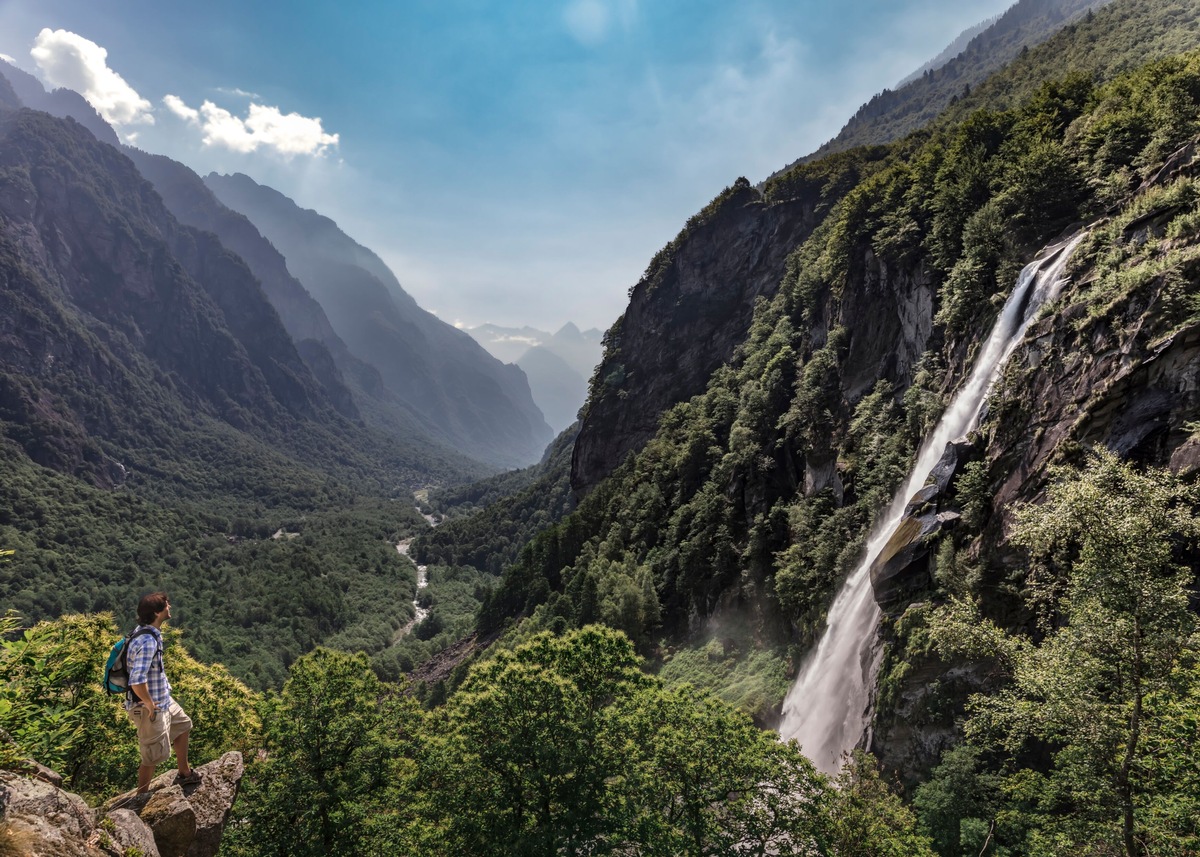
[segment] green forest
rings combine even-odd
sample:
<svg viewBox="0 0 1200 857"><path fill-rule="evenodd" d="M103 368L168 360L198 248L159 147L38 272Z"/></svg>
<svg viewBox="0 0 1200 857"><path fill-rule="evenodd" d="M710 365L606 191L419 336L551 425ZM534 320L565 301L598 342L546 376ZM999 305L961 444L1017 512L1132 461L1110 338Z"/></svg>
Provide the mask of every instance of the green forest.
<svg viewBox="0 0 1200 857"><path fill-rule="evenodd" d="M947 657L985 658L997 665L992 688L967 700L962 743L944 756L928 781L906 793L865 754L854 755L833 780L816 771L797 748L756 727L746 713L699 687L650 675L627 635L599 624L563 633L538 632L474 665L444 703L426 710L406 683L381 680L366 655L319 648L296 659L281 690L260 693L186 653L186 636L170 633L168 662L177 695L198 722L192 757L200 763L230 749L265 748L251 759L222 854L672 854L915 855L1192 854L1200 847L1200 780L1195 751L1200 709L1200 634L1189 601L1195 571L1177 562L1200 545L1200 493L1166 473L1143 471L1102 454L1082 470L1058 470L1046 503L1021 509L1013 536L1030 558L1029 608L1039 618L1032 634L1012 633L981 617L975 603L957 598L906 612L907 642ZM129 784L137 755L116 705L101 689L94 669L117 634L110 615L98 614L47 621L19 633L17 618L6 619L0 713L12 743L0 745L4 765L32 756L67 774L71 788L100 799Z"/></svg>

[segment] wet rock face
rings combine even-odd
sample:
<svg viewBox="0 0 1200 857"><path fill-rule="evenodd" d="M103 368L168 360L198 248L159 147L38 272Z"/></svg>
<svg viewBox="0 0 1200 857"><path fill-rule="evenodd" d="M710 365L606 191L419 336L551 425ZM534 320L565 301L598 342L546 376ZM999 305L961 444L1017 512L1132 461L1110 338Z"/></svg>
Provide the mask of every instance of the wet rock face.
<svg viewBox="0 0 1200 857"><path fill-rule="evenodd" d="M1024 373L1011 398L1021 404L991 440L986 456L1005 477L993 497L993 509L999 513L1017 501L1033 499L1044 482L1047 468L1065 450L1102 446L1126 458L1191 473L1199 458L1188 426L1200 416L1200 324L1194 323L1156 338L1155 318L1103 320L1080 332L1070 326L1071 307L1060 316L1043 319L1025 351L1014 355L1015 361L1035 357L1041 365Z"/></svg>
<svg viewBox="0 0 1200 857"><path fill-rule="evenodd" d="M931 555L943 530L957 523L961 515L947 505L953 497L955 476L973 455L973 446L964 438L947 444L945 451L931 472L929 482L910 499L902 521L871 567L870 576L874 597L882 609L887 610L903 607L914 595L931 585Z"/></svg>
<svg viewBox="0 0 1200 857"><path fill-rule="evenodd" d="M147 794L126 793L93 810L79 797L52 784L20 773L0 770L0 836L19 853L52 857L93 857L121 854L135 847L146 857L215 857L244 770L241 753L232 752L197 769L203 776L201 784L182 787L176 783L177 772L172 771L155 778Z"/></svg>
<svg viewBox="0 0 1200 857"><path fill-rule="evenodd" d="M870 569L870 579L876 602L884 609L906 604L913 594L927 588L930 583L930 556L940 533L946 527L954 524L961 516L955 511L927 511L904 519Z"/></svg>

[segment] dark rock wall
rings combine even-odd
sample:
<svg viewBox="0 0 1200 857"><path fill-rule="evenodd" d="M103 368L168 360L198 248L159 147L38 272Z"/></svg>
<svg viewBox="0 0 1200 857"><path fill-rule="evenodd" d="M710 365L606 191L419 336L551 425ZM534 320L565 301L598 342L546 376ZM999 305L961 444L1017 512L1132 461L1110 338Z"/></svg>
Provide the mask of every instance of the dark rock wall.
<svg viewBox="0 0 1200 857"><path fill-rule="evenodd" d="M703 391L714 370L731 359L749 328L756 298L774 295L784 274L787 256L810 234L816 223L813 200L798 199L768 204L757 190L742 184L720 203L711 217L684 236L662 275L645 278L633 289L627 310L609 335L606 354L598 368L591 399L583 412L582 425L572 460L572 487L579 496L587 493L633 451L639 449L655 433L660 416L666 409Z"/></svg>

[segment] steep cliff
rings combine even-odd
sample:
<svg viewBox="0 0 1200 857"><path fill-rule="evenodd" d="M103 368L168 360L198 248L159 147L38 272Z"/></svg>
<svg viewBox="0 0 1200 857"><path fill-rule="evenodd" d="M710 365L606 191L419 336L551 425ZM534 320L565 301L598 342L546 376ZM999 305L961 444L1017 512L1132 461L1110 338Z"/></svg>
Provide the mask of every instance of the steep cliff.
<svg viewBox="0 0 1200 857"><path fill-rule="evenodd" d="M1194 47L1198 9L1154 9L1139 0L1118 0L1026 56L1023 67L1045 71L1040 84L1027 80L1029 95L885 147L864 147L801 165L768 183L757 200L746 186L731 188L656 259L609 338L573 459L573 486L583 495L575 512L533 542L510 568L480 618L484 629L519 614L536 628L598 620L617 625L648 647L661 636L700 645L731 627L747 628L755 647L775 650L781 672L821 636L836 587L859 562L870 527L912 466L912 455L970 371L982 339L1026 264L1046 245L1091 223L1070 273L1080 291L1067 291L1052 319L1035 323L1027 355L1011 365L988 405L985 434L960 444L936 487L914 499L913 513L878 575L887 642L875 749L895 768L920 772L954 731L946 717L987 667L925 662L918 625L898 620L912 601L968 594L1010 628L1030 620L1019 596L1024 572L1003 528L1005 503L1037 499L1051 461L1079 462L1080 450L1093 443L1145 462L1191 468L1195 452L1194 258L1196 195L1186 169L1200 121L1199 61L1193 52L1118 75L1142 32ZM739 198L765 211L786 203L810 211L813 225L787 249L781 273L743 323L731 311L697 328L684 298L689 254L737 265L747 254L719 251L739 221ZM1071 74L1063 61L1101 39L1126 46L1097 78ZM720 352L725 328L731 331L728 361L696 383L691 374L711 350ZM764 689L747 701L769 722ZM941 675L948 693L938 698L922 687Z"/></svg>
<svg viewBox="0 0 1200 857"><path fill-rule="evenodd" d="M631 291L629 309L607 335L607 353L593 380L571 476L577 493L585 494L651 436L666 408L699 393L715 368L728 361L744 336L755 297L772 294L783 274L783 261L845 193L875 168L869 162L885 156L876 144L896 140L933 122L951 124L988 105L1011 107L1045 80L1075 68L1101 80L1150 58L1194 46L1195 10L1182 0L1165 5L1149 0L1125 0L1119 3L1091 0L1022 0L973 40L970 48L934 73L864 105L835 141L772 176L763 185L763 212L737 219L728 213L751 198L721 196L653 260L644 278ZM978 90L971 98L962 98L964 86ZM790 212L808 206L807 215Z"/></svg>
<svg viewBox="0 0 1200 857"><path fill-rule="evenodd" d="M594 375L572 461L572 485L577 494L586 494L631 452L640 448L655 433L660 415L671 406L701 392L715 369L729 360L744 339L757 297L771 297L783 276L787 255L806 237L817 221L818 194L770 203L743 179L716 198L705 210L693 218L681 234L652 261L646 273L631 292L628 309L606 335L604 357Z"/></svg>

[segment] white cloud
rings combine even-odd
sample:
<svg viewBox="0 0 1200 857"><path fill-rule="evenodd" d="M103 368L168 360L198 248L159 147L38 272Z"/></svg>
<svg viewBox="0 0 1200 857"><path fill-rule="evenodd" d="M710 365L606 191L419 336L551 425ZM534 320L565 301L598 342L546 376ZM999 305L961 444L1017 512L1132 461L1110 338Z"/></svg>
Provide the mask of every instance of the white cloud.
<svg viewBox="0 0 1200 857"><path fill-rule="evenodd" d="M206 99L198 110L189 106L178 96L166 95L163 100L170 111L182 119L201 128L204 145L223 148L242 153L250 153L262 149L269 149L286 156L302 155L323 156L329 148L338 146L340 135L325 133L320 118L305 117L297 113L283 113L279 108L252 103L244 119Z"/></svg>
<svg viewBox="0 0 1200 857"><path fill-rule="evenodd" d="M115 125L154 124L151 103L142 97L117 73L107 66L107 51L92 41L69 31L45 28L40 31L30 52L46 81L54 87L65 87L81 93L108 122Z"/></svg>
<svg viewBox="0 0 1200 857"><path fill-rule="evenodd" d="M597 45L606 39L610 22L610 13L607 5L601 0L571 0L563 13L563 20L569 32L576 40L585 45Z"/></svg>
<svg viewBox="0 0 1200 857"><path fill-rule="evenodd" d="M516 335L502 335L493 340L494 343L498 343L524 345L531 347L542 345L541 339L536 337Z"/></svg>
<svg viewBox="0 0 1200 857"><path fill-rule="evenodd" d="M258 99L262 97L256 93L247 91L236 87L232 88L218 87L215 91L228 95L244 98L253 99Z"/></svg>
<svg viewBox="0 0 1200 857"><path fill-rule="evenodd" d="M199 111L190 107L180 98L172 94L168 94L163 99L164 105L173 113L186 121L194 123L199 121Z"/></svg>
<svg viewBox="0 0 1200 857"><path fill-rule="evenodd" d="M12 65L16 65L15 59L10 56L6 54L0 53L0 59Z"/></svg>

